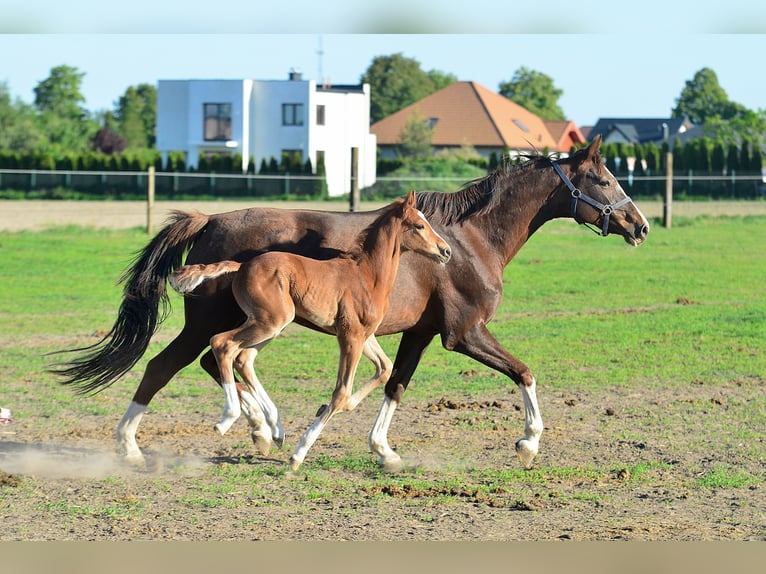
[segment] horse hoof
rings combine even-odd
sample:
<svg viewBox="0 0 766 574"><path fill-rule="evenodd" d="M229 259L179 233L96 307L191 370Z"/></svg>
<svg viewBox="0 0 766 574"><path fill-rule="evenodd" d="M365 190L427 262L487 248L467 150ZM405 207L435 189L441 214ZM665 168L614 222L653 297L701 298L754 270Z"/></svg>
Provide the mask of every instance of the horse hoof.
<svg viewBox="0 0 766 574"><path fill-rule="evenodd" d="M141 452L136 453L130 453L125 455L123 460L129 465L133 467L140 468L146 468L146 460Z"/></svg>
<svg viewBox="0 0 766 574"><path fill-rule="evenodd" d="M225 435L229 427L229 426L225 425L221 423L216 423L214 426L214 430L220 434L221 436Z"/></svg>
<svg viewBox="0 0 766 574"><path fill-rule="evenodd" d="M317 411L315 416L318 417L319 417L327 410L328 406L327 404L322 404Z"/></svg>
<svg viewBox="0 0 766 574"><path fill-rule="evenodd" d="M284 441L284 436L280 436L282 437L272 437L273 445L279 450L283 449Z"/></svg>
<svg viewBox="0 0 766 574"><path fill-rule="evenodd" d="M270 437L266 437L262 435L252 434L251 437L253 443L256 450L260 455L264 456L268 455L271 449L272 442Z"/></svg>
<svg viewBox="0 0 766 574"><path fill-rule="evenodd" d="M298 470L298 469L301 465L301 461L296 460L294 457L291 457L289 463L290 471L294 472Z"/></svg>
<svg viewBox="0 0 766 574"><path fill-rule="evenodd" d="M537 448L528 439L519 439L515 446L517 455L519 458L522 465L525 469L532 469L533 461L537 453Z"/></svg>
<svg viewBox="0 0 766 574"><path fill-rule="evenodd" d="M402 459L398 456L385 459L381 458L379 461L379 465L385 472L392 473L397 473L403 470L404 466Z"/></svg>

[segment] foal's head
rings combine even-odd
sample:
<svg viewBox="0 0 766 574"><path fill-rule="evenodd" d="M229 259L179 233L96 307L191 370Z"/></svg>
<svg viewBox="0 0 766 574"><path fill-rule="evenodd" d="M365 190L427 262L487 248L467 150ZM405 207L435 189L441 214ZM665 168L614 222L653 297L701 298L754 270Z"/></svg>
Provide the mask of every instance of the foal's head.
<svg viewBox="0 0 766 574"><path fill-rule="evenodd" d="M432 227L423 214L416 207L415 191L409 191L405 199L400 200L401 218L402 222L401 249L414 251L437 259L441 263L445 263L451 258L451 248L446 242Z"/></svg>

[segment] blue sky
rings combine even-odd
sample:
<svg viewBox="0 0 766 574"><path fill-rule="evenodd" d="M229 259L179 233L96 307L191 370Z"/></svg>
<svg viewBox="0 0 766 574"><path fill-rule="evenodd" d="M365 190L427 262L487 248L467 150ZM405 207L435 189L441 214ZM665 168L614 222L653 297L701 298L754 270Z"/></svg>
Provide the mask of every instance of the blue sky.
<svg viewBox="0 0 766 574"><path fill-rule="evenodd" d="M566 115L580 125L592 125L600 117L668 117L686 81L704 66L713 69L730 99L753 109L766 109L762 62L766 47L766 34L742 34L766 26L766 8L754 7L746 14L744 0L729 0L726 13L688 12L681 7L653 0L629 7L600 0L575 2L548 0L544 3L483 1L477 10L444 8L450 1L407 3L397 0L365 10L334 1L323 3L290 2L295 12L288 16L260 3L232 0L218 9L211 3L135 0L128 4L89 0L58 1L28 0L4 8L0 39L0 82L6 82L14 96L32 103L34 87L57 65L70 65L85 73L82 88L88 110L109 109L128 86L177 78L233 78L284 79L292 67L301 70L305 78L319 79L320 73L335 83L356 83L375 56L399 53L417 59L424 70L437 69L497 90L521 65L547 74L564 93L559 102ZM440 32L396 34L371 33L390 30Z"/></svg>

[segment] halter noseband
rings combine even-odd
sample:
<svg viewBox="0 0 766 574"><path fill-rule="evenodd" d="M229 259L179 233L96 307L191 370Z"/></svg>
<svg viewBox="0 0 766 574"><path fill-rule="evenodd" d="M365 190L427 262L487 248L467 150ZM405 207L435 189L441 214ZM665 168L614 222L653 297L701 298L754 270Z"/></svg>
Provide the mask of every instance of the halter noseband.
<svg viewBox="0 0 766 574"><path fill-rule="evenodd" d="M603 218L600 235L604 237L608 235L608 226L611 213L615 210L632 201L632 199L628 196L621 200L611 204L605 205L582 193L570 180L564 173L556 161L552 161L552 166L556 172L569 189L571 193L571 210L573 219L578 223L591 229L596 233L600 232L596 229L592 228L589 224L579 219L577 215L577 203L580 199L600 212Z"/></svg>

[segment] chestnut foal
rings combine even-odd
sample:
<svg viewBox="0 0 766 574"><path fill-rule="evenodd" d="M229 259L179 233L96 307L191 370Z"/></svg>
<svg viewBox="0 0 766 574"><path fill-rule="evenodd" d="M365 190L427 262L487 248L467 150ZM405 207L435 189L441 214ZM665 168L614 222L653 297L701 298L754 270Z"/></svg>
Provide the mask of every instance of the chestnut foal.
<svg viewBox="0 0 766 574"><path fill-rule="evenodd" d="M384 318L398 269L401 251L410 250L446 263L451 255L450 247L433 229L416 206L415 191L410 191L406 197L395 201L366 229L358 237L358 249L329 260L317 260L286 252L267 252L244 263L225 261L204 265L183 265L169 277L170 283L179 293L191 293L202 281L235 272L232 287L236 301L247 317L241 327L212 336L210 344L222 376L225 404L222 418L215 428L224 434L239 416L241 409L233 371L235 367L253 396L264 396L254 372L253 363L258 352L297 318L323 332L335 334L341 350L335 389L328 406L321 408L314 423L306 430L290 460L291 470L297 470L328 421L338 411L351 410L375 388L386 383L391 373L392 364L375 339L374 333ZM354 377L362 352L376 364L376 373L355 395L351 394Z"/></svg>

